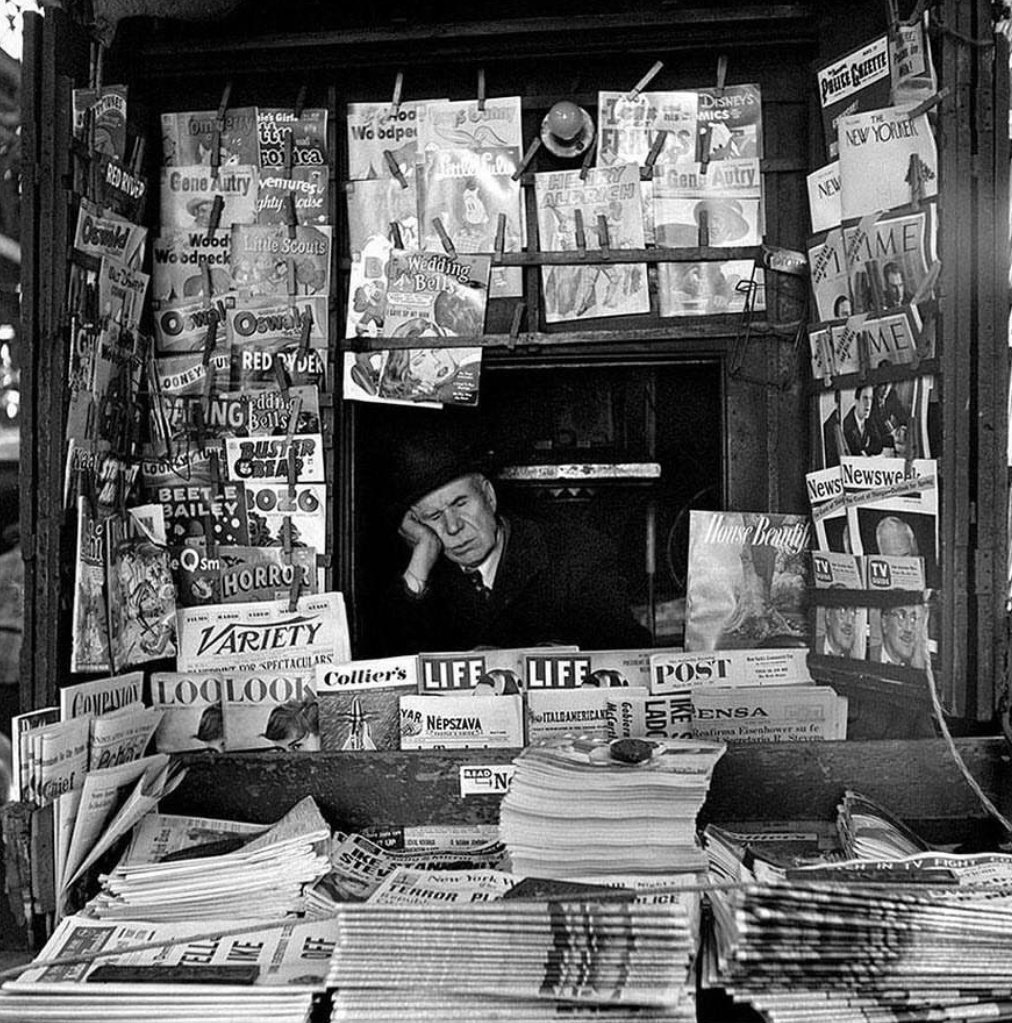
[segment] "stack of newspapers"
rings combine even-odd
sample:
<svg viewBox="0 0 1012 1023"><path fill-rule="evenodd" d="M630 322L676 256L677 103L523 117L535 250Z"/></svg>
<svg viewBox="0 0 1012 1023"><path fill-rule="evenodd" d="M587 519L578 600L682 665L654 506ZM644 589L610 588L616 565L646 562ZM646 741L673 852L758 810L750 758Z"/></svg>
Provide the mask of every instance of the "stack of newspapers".
<svg viewBox="0 0 1012 1023"><path fill-rule="evenodd" d="M114 1020L183 1023L211 1023L216 1020L250 1023L306 1023L325 990L330 958L337 941L337 921L246 923L245 928L228 919L165 923L96 921L77 915L64 918L36 960L15 980L7 981L0 992L0 1019L29 1023L62 1020L108 1023Z"/></svg>
<svg viewBox="0 0 1012 1023"><path fill-rule="evenodd" d="M168 856L154 863L146 858L135 843L120 862L108 875L101 877L101 890L87 906L89 915L108 920L186 921L211 918L250 918L269 919L305 912L306 891L331 869L328 854L331 831L311 797L304 798L271 828L250 838L235 841L236 848L215 854L219 843L188 850L185 856Z"/></svg>
<svg viewBox="0 0 1012 1023"><path fill-rule="evenodd" d="M678 902L651 904L622 900L527 901L506 899L469 905L348 905L340 913L340 935L327 982L332 989L332 1021L416 1019L459 1021L646 1018L681 1023L695 1020L694 984L690 973L695 950L685 910Z"/></svg>
<svg viewBox="0 0 1012 1023"><path fill-rule="evenodd" d="M596 739L567 736L528 746L515 760L515 772L500 808L500 835L510 854L513 872L521 876L574 879L607 875L666 874L704 870L706 861L696 838L696 818L708 792L712 771L725 749L723 744L688 740Z"/></svg>
<svg viewBox="0 0 1012 1023"><path fill-rule="evenodd" d="M737 1001L749 1004L771 1023L849 1023L853 1021L959 1021L1012 1018L1012 870L1012 858L1000 854L969 856L930 853L895 861L858 861L820 869L820 879L837 870L848 879L837 882L792 880L776 884L757 884L712 894L716 939L704 945L701 974L704 987L721 987Z"/></svg>

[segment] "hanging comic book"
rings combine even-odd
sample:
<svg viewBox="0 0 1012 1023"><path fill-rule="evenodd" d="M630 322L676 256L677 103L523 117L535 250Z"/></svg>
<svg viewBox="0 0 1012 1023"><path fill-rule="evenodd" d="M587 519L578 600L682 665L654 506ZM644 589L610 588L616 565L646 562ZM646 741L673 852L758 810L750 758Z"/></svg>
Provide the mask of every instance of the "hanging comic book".
<svg viewBox="0 0 1012 1023"><path fill-rule="evenodd" d="M217 227L224 228L239 224L253 224L256 219L259 178L257 166L239 165L222 168L216 175L205 165L193 166L164 167L161 173L160 208L162 230L185 230L194 228L206 230L210 227L215 201L220 199Z"/></svg>
<svg viewBox="0 0 1012 1023"><path fill-rule="evenodd" d="M175 590L166 545L165 524L162 505L129 507L124 514L111 516L106 520L105 565L108 589L109 636L113 670L117 671L175 654Z"/></svg>
<svg viewBox="0 0 1012 1023"><path fill-rule="evenodd" d="M653 186L653 215L657 245L674 248L706 245L716 247L759 245L764 232L762 181L758 159L729 159L710 165L684 162L660 167L655 174ZM737 284L753 280L754 260L732 260L719 262L661 263L658 268L658 300L660 316L674 316L721 312L741 311L747 295ZM764 291L757 271L753 308L764 308Z"/></svg>
<svg viewBox="0 0 1012 1023"><path fill-rule="evenodd" d="M419 152L419 123L427 106L432 103L446 100L404 100L395 109L391 103L350 103L347 108L348 180L357 181L389 177L391 173L385 154L388 150L402 174L409 178L414 174Z"/></svg>
<svg viewBox="0 0 1012 1023"><path fill-rule="evenodd" d="M396 224L402 248L411 250L419 248L419 229L417 211L417 191L414 178L406 179L404 186L392 177L360 181L350 181L345 184L349 246L354 260L374 238L390 238L392 234L391 225Z"/></svg>
<svg viewBox="0 0 1012 1023"><path fill-rule="evenodd" d="M231 272L237 287L252 297L271 297L287 299L290 294L298 298L315 295L328 295L330 288L331 249L332 228L325 226L300 226L295 228L295 238L289 238L288 229L283 225L237 225L232 228L231 257Z"/></svg>
<svg viewBox="0 0 1012 1023"><path fill-rule="evenodd" d="M215 299L235 291L230 259L231 245L231 228L220 228L212 232L196 230L164 232L153 239L152 254L151 297L156 310L162 303L174 303L197 298ZM210 277L211 295L204 296L205 275L201 265L201 260L206 260Z"/></svg>
<svg viewBox="0 0 1012 1023"><path fill-rule="evenodd" d="M713 650L797 645L808 640L807 594L810 572L811 527L807 517L798 515L691 510L687 574L685 649L690 650Z"/></svg>
<svg viewBox="0 0 1012 1023"><path fill-rule="evenodd" d="M763 139L761 92L759 84L738 84L698 89L698 141L695 159L711 162L747 158L759 158L763 156Z"/></svg>
<svg viewBox="0 0 1012 1023"><path fill-rule="evenodd" d="M292 216L294 224L321 225L331 223L327 199L329 170L325 167L301 166L293 168L289 176L282 170L274 168L260 170L255 212L255 222L259 224L288 224Z"/></svg>
<svg viewBox="0 0 1012 1023"><path fill-rule="evenodd" d="M291 167L326 167L328 163L327 146L327 108L302 108L297 117L293 108L257 107L257 127L259 150L259 166L263 169L285 169L289 151Z"/></svg>
<svg viewBox="0 0 1012 1023"><path fill-rule="evenodd" d="M504 215L503 242L504 252L520 251L524 240L523 211L520 181L512 178L521 161L523 145L520 96L487 99L481 111L476 100L432 103L425 108L419 124L419 171L418 198L422 248L437 253L445 248L436 220L458 253L490 253L495 250L500 215ZM488 288L491 298L522 295L521 268L496 268Z"/></svg>
<svg viewBox="0 0 1012 1023"><path fill-rule="evenodd" d="M597 166L601 167L629 163L643 165L660 131L666 132L664 142L657 159L657 163L675 163L695 158L700 106L699 92L693 90L676 91L645 91L631 98L627 92L599 91L598 98Z"/></svg>
<svg viewBox="0 0 1012 1023"><path fill-rule="evenodd" d="M478 337L483 331L490 284L490 257L459 255L456 259L437 253L394 251L388 263L388 281L383 336L430 338L453 336ZM477 405L481 368L481 347L392 349L383 358L376 390L379 398L464 405Z"/></svg>
<svg viewBox="0 0 1012 1023"><path fill-rule="evenodd" d="M223 394L182 394L158 393L150 397L150 418L149 439L145 451L147 457L161 457L187 452L196 439L202 436L206 447L213 447L226 437L247 435L249 418L248 401L245 395Z"/></svg>
<svg viewBox="0 0 1012 1023"><path fill-rule="evenodd" d="M290 470L295 474L292 483L325 483L324 449L322 436L318 434L296 435L289 437L226 438L225 445L228 479L239 482L252 481L271 483L288 483Z"/></svg>
<svg viewBox="0 0 1012 1023"><path fill-rule="evenodd" d="M129 266L122 261L105 255L101 260L98 275L99 312L102 319L114 323L123 330L136 331L139 327L150 279L149 275Z"/></svg>
<svg viewBox="0 0 1012 1023"><path fill-rule="evenodd" d="M298 576L300 593L318 593L317 549L308 547L293 547L288 553L282 547L217 547L211 555L204 547L184 546L173 550L172 557L179 606L185 606L283 599L291 593L293 579Z"/></svg>
<svg viewBox="0 0 1012 1023"><path fill-rule="evenodd" d="M631 164L589 169L585 175L580 170L539 173L534 176L541 251L576 251L579 218L588 250L599 250L604 246L616 249L643 249L644 241L639 168ZM544 266L541 272L543 286L545 319L548 323L650 312L646 263L598 264L590 266Z"/></svg>
<svg viewBox="0 0 1012 1023"><path fill-rule="evenodd" d="M208 345L209 333L213 331L212 352L227 351L227 321L229 311L235 308L237 301L236 292L222 294L208 301L203 298L174 302L171 306L157 311L154 316L155 348L156 354L160 356L185 353L204 352Z"/></svg>
<svg viewBox="0 0 1012 1023"><path fill-rule="evenodd" d="M328 509L325 483L298 483L292 488L286 483L269 482L255 479L244 484L247 520L249 528L249 545L260 547L285 547L286 536L290 547L324 551L328 548L326 533Z"/></svg>
<svg viewBox="0 0 1012 1023"><path fill-rule="evenodd" d="M82 495L77 502L77 544L76 548L70 671L75 672L112 672L110 652L105 584L105 527L90 509L88 497Z"/></svg>
<svg viewBox="0 0 1012 1023"><path fill-rule="evenodd" d="M235 435L264 436L297 433L321 433L319 389L314 385L294 385L281 392L277 387L267 388L243 395L246 415L244 431ZM292 423L293 415L297 419Z"/></svg>
<svg viewBox="0 0 1012 1023"><path fill-rule="evenodd" d="M102 257L110 257L121 260L126 265L139 268L143 261L145 243L148 235L148 229L102 209L83 197L79 204L78 216L76 221L73 245L75 259L83 265L97 269Z"/></svg>
<svg viewBox="0 0 1012 1023"><path fill-rule="evenodd" d="M317 328L313 308L300 299L296 304L276 302L252 307L245 303L228 312L228 334L231 341L231 355L229 388L238 391L252 391L277 386L278 378L275 360L279 360L287 382L294 384L311 384L326 390L327 344L321 330Z"/></svg>
<svg viewBox="0 0 1012 1023"><path fill-rule="evenodd" d="M92 151L121 160L126 156L127 133L128 87L120 83L93 88L77 88L72 91L72 112L75 137L89 143ZM84 138L86 116L89 112L91 121L91 135L89 139Z"/></svg>
<svg viewBox="0 0 1012 1023"><path fill-rule="evenodd" d="M135 223L142 222L148 191L148 179L143 175L129 168L120 160L107 154L100 154L92 157L98 165L96 200L98 206Z"/></svg>
<svg viewBox="0 0 1012 1023"><path fill-rule="evenodd" d="M163 144L163 163L168 166L182 166L198 164L212 165L212 150L216 134L218 141L218 163L220 167L239 165L258 165L260 148L257 130L257 112L255 107L228 108L224 111L223 130L216 132L217 110L162 113L160 118Z"/></svg>
<svg viewBox="0 0 1012 1023"><path fill-rule="evenodd" d="M188 461L177 470L157 469L159 463L145 462L144 487L148 500L160 503L163 510L167 542L171 547L181 546L190 541L207 541L224 546L249 544L246 510L246 497L241 483L219 481L216 487L198 469L191 469L193 461ZM189 478L183 478L182 472L190 473Z"/></svg>

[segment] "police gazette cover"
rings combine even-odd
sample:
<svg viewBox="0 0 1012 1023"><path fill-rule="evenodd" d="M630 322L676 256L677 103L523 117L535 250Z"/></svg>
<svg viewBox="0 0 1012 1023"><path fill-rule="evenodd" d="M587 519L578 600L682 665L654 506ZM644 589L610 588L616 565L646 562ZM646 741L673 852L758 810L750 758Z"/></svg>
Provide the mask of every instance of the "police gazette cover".
<svg viewBox="0 0 1012 1023"><path fill-rule="evenodd" d="M216 605L179 609L177 668L182 671L259 671L300 672L312 676L317 663L350 661L350 643L343 593L329 592L299 598L295 610L290 610L289 600Z"/></svg>
<svg viewBox="0 0 1012 1023"><path fill-rule="evenodd" d="M687 576L685 645L688 651L807 645L809 629L805 604L810 575L809 552L812 529L806 515L692 510L690 516Z"/></svg>

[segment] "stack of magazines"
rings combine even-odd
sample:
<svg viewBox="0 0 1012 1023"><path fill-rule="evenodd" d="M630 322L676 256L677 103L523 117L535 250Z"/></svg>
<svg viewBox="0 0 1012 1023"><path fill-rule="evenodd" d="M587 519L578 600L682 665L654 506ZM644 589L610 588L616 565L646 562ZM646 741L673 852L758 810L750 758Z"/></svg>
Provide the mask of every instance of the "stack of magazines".
<svg viewBox="0 0 1012 1023"><path fill-rule="evenodd" d="M340 939L332 960L328 984L333 990L333 1021L424 1019L447 1021L647 1018L674 1022L696 1020L691 966L695 952L685 911L679 903L645 904L629 901L533 901L507 900L466 905L385 906L349 904L340 911Z"/></svg>
<svg viewBox="0 0 1012 1023"><path fill-rule="evenodd" d="M102 880L102 890L88 905L88 914L106 920L185 921L220 918L243 919L271 919L304 912L306 891L331 869L327 854L331 831L311 797L304 798L271 828L247 840L236 840L236 849L219 853L217 844L190 849L184 857L171 856L154 863L128 855Z"/></svg>
<svg viewBox="0 0 1012 1023"><path fill-rule="evenodd" d="M620 874L664 874L705 870L705 858L696 840L696 816L707 794L712 772L725 746L688 740L594 739L567 736L528 746L515 760L515 772L501 806L500 831L516 874L544 878L580 878Z"/></svg>

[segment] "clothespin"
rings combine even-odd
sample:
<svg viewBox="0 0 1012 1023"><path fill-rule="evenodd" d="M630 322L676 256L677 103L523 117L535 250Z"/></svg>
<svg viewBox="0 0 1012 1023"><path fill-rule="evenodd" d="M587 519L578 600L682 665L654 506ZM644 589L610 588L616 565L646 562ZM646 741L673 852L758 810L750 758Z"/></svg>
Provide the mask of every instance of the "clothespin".
<svg viewBox="0 0 1012 1023"><path fill-rule="evenodd" d="M581 208L574 208L574 217L575 240L580 259L586 258L586 239L583 218L583 214Z"/></svg>
<svg viewBox="0 0 1012 1023"><path fill-rule="evenodd" d="M300 394L295 397L294 401L290 403L288 424L286 432L286 444L290 454L292 450L292 443L294 436L297 432L297 425L301 414L303 402L302 395Z"/></svg>
<svg viewBox="0 0 1012 1023"><path fill-rule="evenodd" d="M209 452L209 471L212 496L219 496L223 492L218 448L216 447Z"/></svg>
<svg viewBox="0 0 1012 1023"><path fill-rule="evenodd" d="M723 95L725 85L728 63L728 58L726 54L722 54L718 56L716 80L716 94L718 97Z"/></svg>
<svg viewBox="0 0 1012 1023"><path fill-rule="evenodd" d="M281 361L279 355L275 354L273 358L273 368L278 387L285 402L290 401L289 380Z"/></svg>
<svg viewBox="0 0 1012 1023"><path fill-rule="evenodd" d="M298 294L298 286L295 261L290 255L287 260L287 290L290 306L294 307L296 298Z"/></svg>
<svg viewBox="0 0 1012 1023"><path fill-rule="evenodd" d="M206 235L207 242L210 243L213 238L214 232L218 229L224 209L224 197L220 194L216 194L213 199L208 224Z"/></svg>
<svg viewBox="0 0 1012 1023"><path fill-rule="evenodd" d="M135 140L129 166L132 173L136 175L140 174L143 165L146 143L146 137L143 135L138 135Z"/></svg>
<svg viewBox="0 0 1012 1023"><path fill-rule="evenodd" d="M857 340L857 347L859 370L859 380L863 382L867 376L870 364L870 355L868 349L868 343L867 334L863 329L858 333Z"/></svg>
<svg viewBox="0 0 1012 1023"><path fill-rule="evenodd" d="M514 307L507 346L509 350L513 350L517 342L521 325L526 312L526 302L520 301Z"/></svg>
<svg viewBox="0 0 1012 1023"><path fill-rule="evenodd" d="M389 238L394 248L403 250L404 246L400 225L397 221L391 221L389 225Z"/></svg>
<svg viewBox="0 0 1012 1023"><path fill-rule="evenodd" d="M586 180L594 158L595 152L594 146L589 146L584 156L581 164L580 175L581 182Z"/></svg>
<svg viewBox="0 0 1012 1023"><path fill-rule="evenodd" d="M291 614L296 612L297 608L301 585L301 570L298 566L292 565L293 570L289 593L289 597L288 612ZM289 548L288 557L290 563L291 552Z"/></svg>
<svg viewBox="0 0 1012 1023"><path fill-rule="evenodd" d="M288 239L293 240L296 238L296 231L298 224L298 218L296 209L294 193L289 192L286 196L285 203L285 221L287 228Z"/></svg>
<svg viewBox="0 0 1012 1023"><path fill-rule="evenodd" d="M499 212L497 220L497 225L494 244L494 249L495 257L493 262L501 262L504 253L505 233L507 218L505 212Z"/></svg>
<svg viewBox="0 0 1012 1023"><path fill-rule="evenodd" d="M640 176L652 179L654 167L666 142L667 134L667 130L659 130L654 138L644 162L643 167L644 174Z"/></svg>
<svg viewBox="0 0 1012 1023"><path fill-rule="evenodd" d="M541 145L541 139L537 135L531 142L524 154L520 164L511 176L511 180L518 182Z"/></svg>
<svg viewBox="0 0 1012 1023"><path fill-rule="evenodd" d="M199 450L203 452L206 446L207 436L207 431L206 422L202 401L197 401L193 407L193 415L196 437Z"/></svg>
<svg viewBox="0 0 1012 1023"><path fill-rule="evenodd" d="M610 241L608 224L606 216L602 214L597 216L597 226L599 246L602 258L610 258L611 254L610 249Z"/></svg>
<svg viewBox="0 0 1012 1023"><path fill-rule="evenodd" d="M291 179L294 160L294 137L292 131L288 131L285 136L284 149L284 165L286 178Z"/></svg>
<svg viewBox="0 0 1012 1023"><path fill-rule="evenodd" d="M909 111L907 116L910 121L917 117L930 111L940 104L951 92L951 86L947 85L931 96L927 98L918 104Z"/></svg>
<svg viewBox="0 0 1012 1023"><path fill-rule="evenodd" d="M894 40L898 34L899 24L899 13L897 0L885 0L886 15L887 21L887 31L890 38Z"/></svg>
<svg viewBox="0 0 1012 1023"><path fill-rule="evenodd" d="M211 271L209 262L206 256L201 256L199 260L199 265L201 272L203 293L205 308L209 306L211 301L213 288Z"/></svg>
<svg viewBox="0 0 1012 1023"><path fill-rule="evenodd" d="M934 260L927 273L915 292L911 300L911 305L917 305L927 299L932 293L941 271L941 264L940 260Z"/></svg>
<svg viewBox="0 0 1012 1023"><path fill-rule="evenodd" d="M398 71L396 75L395 80L392 98L392 113L396 115L399 111L401 100L401 96L403 84L403 71Z"/></svg>
<svg viewBox="0 0 1012 1023"><path fill-rule="evenodd" d="M698 138L700 173L704 175L706 174L710 157L712 134L712 127L710 123L705 123L699 127Z"/></svg>
<svg viewBox="0 0 1012 1023"><path fill-rule="evenodd" d="M626 95L626 100L629 101L635 100L639 95L662 69L664 65L662 61L657 61L649 70Z"/></svg>
<svg viewBox="0 0 1012 1023"><path fill-rule="evenodd" d="M832 384L832 375L834 368L834 363L832 349L831 334L827 329L819 333L817 341L817 345L819 350L820 359L823 369L822 381L824 386L828 389Z"/></svg>
<svg viewBox="0 0 1012 1023"><path fill-rule="evenodd" d="M224 129L224 122L232 88L232 82L228 81L225 86L219 104L214 124L210 157L210 162L212 178L217 178L221 160L220 148L221 144L221 136Z"/></svg>
<svg viewBox="0 0 1012 1023"><path fill-rule="evenodd" d="M853 454L850 450L843 432L842 423L837 419L834 423L834 429L836 442L838 451L841 456L845 455L849 456Z"/></svg>
<svg viewBox="0 0 1012 1023"><path fill-rule="evenodd" d="M486 103L486 88L485 69L482 67L478 69L477 94L477 108L479 112L484 112Z"/></svg>
<svg viewBox="0 0 1012 1023"><path fill-rule="evenodd" d="M457 259L457 253L452 241L445 229L440 218L436 217L432 222L435 229L439 237L445 252L453 259Z"/></svg>
<svg viewBox="0 0 1012 1023"><path fill-rule="evenodd" d="M704 208L698 209L698 233L697 242L698 246L702 248L709 247L710 242L708 209Z"/></svg>
<svg viewBox="0 0 1012 1023"><path fill-rule="evenodd" d="M104 45L96 39L92 44L90 51L89 70L89 87L97 91L101 91L103 79Z"/></svg>
<svg viewBox="0 0 1012 1023"><path fill-rule="evenodd" d="M924 198L925 190L925 184L931 175L930 169L926 166L917 153L912 153L909 158L907 173L904 180L909 185L911 196L911 203L914 209L918 209Z"/></svg>
<svg viewBox="0 0 1012 1023"><path fill-rule="evenodd" d="M214 516L209 512L203 516L204 536L204 549L205 553L208 558L215 558L217 555L217 542L215 538L214 521Z"/></svg>
<svg viewBox="0 0 1012 1023"><path fill-rule="evenodd" d="M204 339L202 357L202 364L206 367L210 362L215 348L218 328L218 318L217 315L210 317Z"/></svg>
<svg viewBox="0 0 1012 1023"><path fill-rule="evenodd" d="M314 319L311 305L307 304L301 315L301 331L298 349L298 355L304 356L309 347Z"/></svg>
<svg viewBox="0 0 1012 1023"><path fill-rule="evenodd" d="M293 114L296 119L301 118L303 112L307 94L307 85L304 81L298 90L293 108Z"/></svg>
<svg viewBox="0 0 1012 1023"><path fill-rule="evenodd" d="M907 425L906 444L904 456L904 477L909 478L915 476L914 461L917 456L916 448L917 446L917 418L912 412L908 419Z"/></svg>
<svg viewBox="0 0 1012 1023"><path fill-rule="evenodd" d="M384 159L393 177L398 181L402 188L408 188L408 182L393 153L389 150L383 150Z"/></svg>

